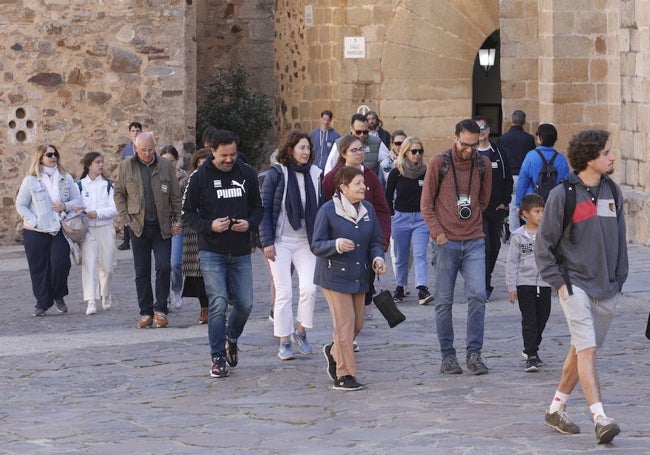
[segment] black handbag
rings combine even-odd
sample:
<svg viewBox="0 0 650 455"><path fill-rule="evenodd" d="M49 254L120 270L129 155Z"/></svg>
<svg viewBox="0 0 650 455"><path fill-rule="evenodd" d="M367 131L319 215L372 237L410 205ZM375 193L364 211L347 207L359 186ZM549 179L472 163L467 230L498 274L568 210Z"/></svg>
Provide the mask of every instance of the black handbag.
<svg viewBox="0 0 650 455"><path fill-rule="evenodd" d="M406 319L405 315L399 310L391 294L388 290L381 290L378 294L373 297L373 301L381 313L387 321L390 328L395 327ZM380 288L381 289L379 278L377 276L377 281Z"/></svg>

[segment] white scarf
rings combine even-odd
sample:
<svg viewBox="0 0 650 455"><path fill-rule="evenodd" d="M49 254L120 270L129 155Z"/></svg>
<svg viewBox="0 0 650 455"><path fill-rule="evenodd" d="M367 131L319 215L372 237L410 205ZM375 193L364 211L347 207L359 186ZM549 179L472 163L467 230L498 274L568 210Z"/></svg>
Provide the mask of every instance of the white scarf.
<svg viewBox="0 0 650 455"><path fill-rule="evenodd" d="M59 181L61 177L57 166L53 167L49 167L41 165L40 168L42 179L41 180L45 186L47 190L52 203L60 202Z"/></svg>
<svg viewBox="0 0 650 455"><path fill-rule="evenodd" d="M368 212L365 206L360 201L357 209L342 193L338 192L332 198L335 208L335 213L340 216L356 224L365 216L366 216Z"/></svg>

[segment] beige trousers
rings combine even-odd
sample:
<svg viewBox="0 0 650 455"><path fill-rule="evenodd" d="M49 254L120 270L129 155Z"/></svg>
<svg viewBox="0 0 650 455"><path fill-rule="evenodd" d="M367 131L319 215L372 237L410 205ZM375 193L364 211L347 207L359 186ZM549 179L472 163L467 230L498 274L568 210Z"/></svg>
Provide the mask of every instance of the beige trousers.
<svg viewBox="0 0 650 455"><path fill-rule="evenodd" d="M331 353L337 365L337 378L348 375L356 376L356 364L355 355L353 349L353 341L363 327L364 319L365 293L361 293L353 294L343 293L327 289L322 289L329 307L333 324L333 345Z"/></svg>

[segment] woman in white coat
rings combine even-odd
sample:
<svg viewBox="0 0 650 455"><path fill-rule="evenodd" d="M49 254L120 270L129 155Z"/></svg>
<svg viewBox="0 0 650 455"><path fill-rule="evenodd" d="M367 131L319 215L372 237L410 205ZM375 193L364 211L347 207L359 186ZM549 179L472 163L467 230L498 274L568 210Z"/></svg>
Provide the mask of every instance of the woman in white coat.
<svg viewBox="0 0 650 455"><path fill-rule="evenodd" d="M96 314L99 299L104 310L109 310L113 304L110 289L115 262L115 231L113 222L117 212L113 196L113 182L103 177L104 159L99 152L88 152L82 160L84 168L81 179L78 183L82 198L82 206L77 210L83 210L88 221L88 231L82 245L82 279L83 297L87 304L86 315Z"/></svg>

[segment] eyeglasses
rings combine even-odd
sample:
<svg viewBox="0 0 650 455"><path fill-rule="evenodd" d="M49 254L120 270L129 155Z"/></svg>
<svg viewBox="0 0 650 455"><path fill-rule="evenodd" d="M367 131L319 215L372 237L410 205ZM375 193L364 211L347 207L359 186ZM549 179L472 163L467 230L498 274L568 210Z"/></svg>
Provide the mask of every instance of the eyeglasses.
<svg viewBox="0 0 650 455"><path fill-rule="evenodd" d="M354 130L354 133L357 135L367 135L369 134L369 130Z"/></svg>
<svg viewBox="0 0 650 455"><path fill-rule="evenodd" d="M394 141L393 144L397 146L401 146L403 142L404 141Z"/></svg>
<svg viewBox="0 0 650 455"><path fill-rule="evenodd" d="M482 132L483 131L489 128L488 125L480 125L479 128Z"/></svg>
<svg viewBox="0 0 650 455"><path fill-rule="evenodd" d="M418 154L423 154L424 152L424 150L422 149L411 149L410 152L415 155Z"/></svg>
<svg viewBox="0 0 650 455"><path fill-rule="evenodd" d="M479 142L473 144L469 144L461 141L459 141L459 146L460 144L461 148L468 149L468 148L475 149L479 146Z"/></svg>
<svg viewBox="0 0 650 455"><path fill-rule="evenodd" d="M48 152L43 155L49 158L56 157L58 158L59 156L58 152Z"/></svg>
<svg viewBox="0 0 650 455"><path fill-rule="evenodd" d="M352 153L356 153L365 152L365 148L363 147L359 147L361 148L352 148L348 149L348 152Z"/></svg>

